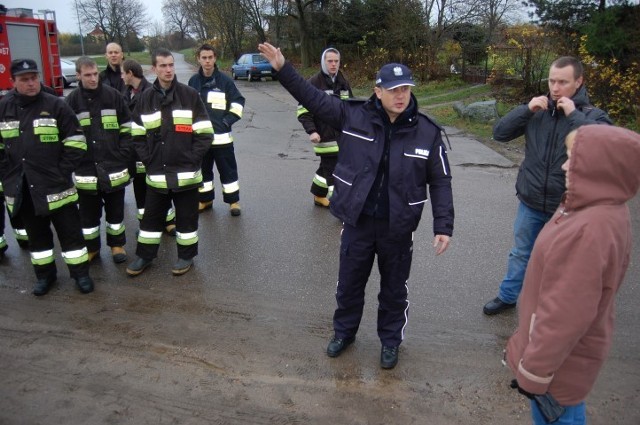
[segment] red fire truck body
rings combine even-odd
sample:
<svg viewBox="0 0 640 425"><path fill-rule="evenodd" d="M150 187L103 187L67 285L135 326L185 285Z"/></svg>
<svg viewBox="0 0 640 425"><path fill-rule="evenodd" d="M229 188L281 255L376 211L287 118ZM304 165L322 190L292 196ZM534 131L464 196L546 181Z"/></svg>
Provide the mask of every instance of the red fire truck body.
<svg viewBox="0 0 640 425"><path fill-rule="evenodd" d="M31 58L38 64L41 80L44 84L53 88L60 97L63 93L64 85L60 63L58 36L55 18L55 12L49 10L43 11L39 14L34 14L31 9L6 9L0 5L0 97L13 87L10 77L10 64L13 59Z"/></svg>

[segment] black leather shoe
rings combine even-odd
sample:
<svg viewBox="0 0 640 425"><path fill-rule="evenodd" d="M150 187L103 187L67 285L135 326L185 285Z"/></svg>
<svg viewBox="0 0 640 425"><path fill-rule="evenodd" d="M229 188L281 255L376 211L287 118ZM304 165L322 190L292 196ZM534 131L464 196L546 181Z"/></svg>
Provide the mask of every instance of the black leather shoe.
<svg viewBox="0 0 640 425"><path fill-rule="evenodd" d="M347 347L355 341L355 336L350 337L342 339L343 338L337 338L334 336L329 343L327 347L327 355L330 357L336 357L340 355Z"/></svg>
<svg viewBox="0 0 640 425"><path fill-rule="evenodd" d="M76 284L81 293L86 294L93 292L94 288L94 284L92 280L89 276L84 276L76 278Z"/></svg>
<svg viewBox="0 0 640 425"><path fill-rule="evenodd" d="M190 270L193 265L193 259L186 260L184 259L178 259L178 260L174 265L172 269L172 274L176 276L182 275L186 273Z"/></svg>
<svg viewBox="0 0 640 425"><path fill-rule="evenodd" d="M136 276L142 273L147 267L151 265L152 260L144 259L138 256L126 269L126 273L130 276Z"/></svg>
<svg viewBox="0 0 640 425"><path fill-rule="evenodd" d="M399 346L382 346L381 353L381 357L380 364L383 369L391 369L395 367L398 362L398 356Z"/></svg>
<svg viewBox="0 0 640 425"><path fill-rule="evenodd" d="M497 297L490 301L484 306L483 310L484 314L489 315L494 315L513 308L516 306L516 303L509 304L504 302Z"/></svg>
<svg viewBox="0 0 640 425"><path fill-rule="evenodd" d="M52 275L46 278L38 279L33 288L32 293L37 296L41 296L47 294L57 279L56 275Z"/></svg>

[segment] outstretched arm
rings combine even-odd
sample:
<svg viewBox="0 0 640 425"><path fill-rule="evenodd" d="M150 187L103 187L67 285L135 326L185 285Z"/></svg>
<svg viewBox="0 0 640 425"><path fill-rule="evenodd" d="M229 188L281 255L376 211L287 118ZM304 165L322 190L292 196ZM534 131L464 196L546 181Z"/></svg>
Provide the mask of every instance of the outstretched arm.
<svg viewBox="0 0 640 425"><path fill-rule="evenodd" d="M258 45L258 49L263 57L268 60L274 69L274 70L279 71L281 70L285 63L285 58L280 49L281 48L277 48L269 43L265 42Z"/></svg>

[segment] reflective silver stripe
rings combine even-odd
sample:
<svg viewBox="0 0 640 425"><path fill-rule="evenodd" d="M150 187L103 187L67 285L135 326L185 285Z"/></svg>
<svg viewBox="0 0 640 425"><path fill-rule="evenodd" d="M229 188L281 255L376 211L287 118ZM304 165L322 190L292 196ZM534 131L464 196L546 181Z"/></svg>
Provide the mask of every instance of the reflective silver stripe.
<svg viewBox="0 0 640 425"><path fill-rule="evenodd" d="M204 129L211 129L213 132L213 128L211 123L208 119L204 121L200 121L193 123L192 128L194 132L203 130Z"/></svg>
<svg viewBox="0 0 640 425"><path fill-rule="evenodd" d="M88 112L82 112L78 114L77 115L77 119L80 121L84 119L89 119L90 117L90 113Z"/></svg>
<svg viewBox="0 0 640 425"><path fill-rule="evenodd" d="M39 260L54 256L53 255L53 250L44 250L46 251L35 252L31 252L30 254L31 258L35 260Z"/></svg>
<svg viewBox="0 0 640 425"><path fill-rule="evenodd" d="M201 172L199 169L198 171L190 172L183 172L177 173L177 176L178 180L183 180L196 178Z"/></svg>
<svg viewBox="0 0 640 425"><path fill-rule="evenodd" d="M223 192L226 193L233 193L237 191L239 191L239 182L237 181L232 183L227 184L223 184Z"/></svg>
<svg viewBox="0 0 640 425"><path fill-rule="evenodd" d="M428 158L428 156L416 155L404 153L404 156L409 157L417 158L427 160Z"/></svg>
<svg viewBox="0 0 640 425"><path fill-rule="evenodd" d="M151 175L147 174L147 178L153 182L160 183L166 183L166 176L164 175Z"/></svg>
<svg viewBox="0 0 640 425"><path fill-rule="evenodd" d="M57 126L57 120L53 118L42 118L38 119L33 120L33 126L36 127L44 127L42 126L49 127L53 127Z"/></svg>
<svg viewBox="0 0 640 425"><path fill-rule="evenodd" d="M214 136L213 145L215 145L228 144L233 142L233 137L232 139L231 133L215 133Z"/></svg>
<svg viewBox="0 0 640 425"><path fill-rule="evenodd" d="M116 110L114 109L105 109L101 110L101 116L116 116Z"/></svg>
<svg viewBox="0 0 640 425"><path fill-rule="evenodd" d="M106 227L115 231L119 231L120 230L124 227L124 223L111 224L111 223L106 222Z"/></svg>
<svg viewBox="0 0 640 425"><path fill-rule="evenodd" d="M152 122L161 120L161 113L162 112L158 111L151 114L142 114L141 113L140 118L144 125L144 123Z"/></svg>
<svg viewBox="0 0 640 425"><path fill-rule="evenodd" d="M98 178L94 176L80 176L74 175L74 179L76 183L85 184L91 184L96 183L98 182Z"/></svg>
<svg viewBox="0 0 640 425"><path fill-rule="evenodd" d="M83 228L82 231L83 235L91 235L99 232L99 226L91 228Z"/></svg>
<svg viewBox="0 0 640 425"><path fill-rule="evenodd" d="M337 146L337 142L335 141L329 141L327 142L321 142L316 144L315 146L318 147L330 147Z"/></svg>
<svg viewBox="0 0 640 425"><path fill-rule="evenodd" d="M7 122L0 122L0 130L11 130L18 129L19 127L19 121L9 121Z"/></svg>
<svg viewBox="0 0 640 425"><path fill-rule="evenodd" d="M424 200L416 202L409 202L408 205L417 205L422 204L427 202L427 199L424 199Z"/></svg>
<svg viewBox="0 0 640 425"><path fill-rule="evenodd" d="M369 141L373 141L374 139L375 138L370 138L360 134L354 133L344 130L343 129L343 133L365 140Z"/></svg>
<svg viewBox="0 0 640 425"><path fill-rule="evenodd" d="M138 213L140 216L144 215L144 214L145 209L144 208L140 208L139 210L138 208Z"/></svg>
<svg viewBox="0 0 640 425"><path fill-rule="evenodd" d="M149 239L160 239L162 235L162 232L153 232L141 230L139 232L139 237Z"/></svg>
<svg viewBox="0 0 640 425"><path fill-rule="evenodd" d="M143 162L139 161L137 161L136 164L136 168L140 168L144 167L144 166Z"/></svg>
<svg viewBox="0 0 640 425"><path fill-rule="evenodd" d="M193 116L193 111L189 110L173 110L172 112L172 116L175 118L192 118Z"/></svg>
<svg viewBox="0 0 640 425"><path fill-rule="evenodd" d="M443 169L445 175L448 175L449 173L449 172L446 167L446 165L443 154L446 154L446 151L443 152L443 149L441 145L439 153Z"/></svg>
<svg viewBox="0 0 640 425"><path fill-rule="evenodd" d="M112 181L118 180L128 175L128 169L124 169L124 170L115 173L109 174L109 179Z"/></svg>
<svg viewBox="0 0 640 425"><path fill-rule="evenodd" d="M242 118L243 112L243 105L240 104L235 102L230 103L230 107L229 112L230 112L236 115L241 118Z"/></svg>
<svg viewBox="0 0 640 425"><path fill-rule="evenodd" d="M50 203L59 201L73 195L77 194L77 191L75 187L66 190L60 193L47 195L47 202Z"/></svg>
<svg viewBox="0 0 640 425"><path fill-rule="evenodd" d="M214 185L212 181L206 181L208 182L204 182L202 187L201 187L199 191L202 192L208 192L214 190Z"/></svg>
<svg viewBox="0 0 640 425"><path fill-rule="evenodd" d="M79 250L65 251L62 252L62 257L65 259L74 259L79 258L88 253L87 249L86 247Z"/></svg>
<svg viewBox="0 0 640 425"><path fill-rule="evenodd" d="M176 237L180 239L189 239L197 237L197 231L193 231L195 232L184 233L180 232L176 232Z"/></svg>
<svg viewBox="0 0 640 425"><path fill-rule="evenodd" d="M27 236L27 232L26 229L14 229L14 234L21 236Z"/></svg>

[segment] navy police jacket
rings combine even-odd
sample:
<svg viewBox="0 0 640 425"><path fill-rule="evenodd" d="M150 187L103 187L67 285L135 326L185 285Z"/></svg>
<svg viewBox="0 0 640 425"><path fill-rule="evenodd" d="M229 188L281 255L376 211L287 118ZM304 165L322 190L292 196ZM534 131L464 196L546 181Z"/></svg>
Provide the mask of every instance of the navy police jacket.
<svg viewBox="0 0 640 425"><path fill-rule="evenodd" d="M338 141L340 152L334 173L335 185L330 206L332 213L347 224L355 226L362 212L365 202L374 182L383 154L385 135L385 126L375 103L375 96L367 101L343 101L333 96L328 96L304 80L288 61L278 73L280 83L303 105L312 113L334 127L343 129ZM417 228L427 199L427 186L431 195L434 233L452 236L454 216L450 169L444 144L441 138L441 129L425 115L418 113L416 108L416 114L393 133L390 146L389 169L389 224L391 232L412 232Z"/></svg>

